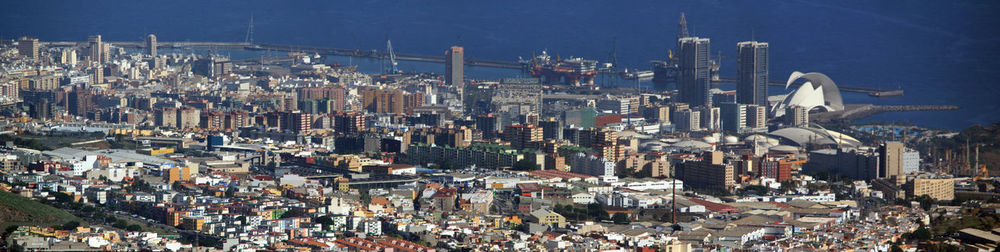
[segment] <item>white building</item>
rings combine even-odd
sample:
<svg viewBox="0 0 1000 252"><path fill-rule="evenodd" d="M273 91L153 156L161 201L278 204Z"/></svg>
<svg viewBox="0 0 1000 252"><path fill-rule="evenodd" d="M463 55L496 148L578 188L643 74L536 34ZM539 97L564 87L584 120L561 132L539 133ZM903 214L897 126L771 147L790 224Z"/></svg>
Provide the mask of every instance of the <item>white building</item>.
<svg viewBox="0 0 1000 252"><path fill-rule="evenodd" d="M920 161L920 152L912 149L906 149L902 156L902 168L904 174L910 174L915 173L919 171Z"/></svg>
<svg viewBox="0 0 1000 252"><path fill-rule="evenodd" d="M649 180L631 181L620 181L616 183L612 183L612 186L622 188L626 188L639 191L652 190L671 190L672 188L676 188L680 190L684 188L683 181L674 179L672 180L665 180L647 179Z"/></svg>
<svg viewBox="0 0 1000 252"><path fill-rule="evenodd" d="M595 203L595 197L593 193L586 193L580 192L582 193L573 194L571 197L573 201L574 204L586 204Z"/></svg>
<svg viewBox="0 0 1000 252"><path fill-rule="evenodd" d="M595 156L587 155L583 153L577 153L574 155L570 156L568 162L571 167L571 172L599 177L610 176L614 176L615 167L615 163L603 158L599 158Z"/></svg>

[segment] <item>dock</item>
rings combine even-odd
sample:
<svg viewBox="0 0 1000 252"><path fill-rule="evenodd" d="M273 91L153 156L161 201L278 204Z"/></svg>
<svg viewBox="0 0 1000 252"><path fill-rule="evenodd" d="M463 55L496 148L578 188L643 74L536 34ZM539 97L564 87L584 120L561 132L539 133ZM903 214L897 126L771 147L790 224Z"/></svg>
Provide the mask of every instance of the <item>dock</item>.
<svg viewBox="0 0 1000 252"><path fill-rule="evenodd" d="M847 86L837 85L840 91L845 92L851 92L871 94L880 92L885 93L893 94L897 93L902 94L902 89L895 90L891 89L884 89L864 87L854 86ZM720 77L718 81L713 81L713 83L734 83L737 81L736 78L724 77ZM787 84L785 82L775 81L771 81L767 84L770 86L776 86L783 87ZM799 83L794 83L790 86L797 87L802 85Z"/></svg>
<svg viewBox="0 0 1000 252"><path fill-rule="evenodd" d="M891 112L924 111L948 111L962 109L958 106L952 105L884 105L862 104L846 104L844 111L824 112L810 114L810 118L814 121L818 122L822 122L842 120L851 121L860 119L880 113Z"/></svg>

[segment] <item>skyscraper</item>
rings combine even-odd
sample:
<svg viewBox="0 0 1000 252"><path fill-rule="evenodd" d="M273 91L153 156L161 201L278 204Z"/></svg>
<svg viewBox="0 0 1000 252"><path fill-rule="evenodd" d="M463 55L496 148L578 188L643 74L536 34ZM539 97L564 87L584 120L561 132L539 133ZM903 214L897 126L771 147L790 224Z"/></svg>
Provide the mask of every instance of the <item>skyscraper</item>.
<svg viewBox="0 0 1000 252"><path fill-rule="evenodd" d="M148 34L146 38L145 45L147 54L148 54L155 58L157 55L157 39L155 35L153 34Z"/></svg>
<svg viewBox="0 0 1000 252"><path fill-rule="evenodd" d="M39 53L39 39L32 37L21 37L18 43L18 53L23 56L33 59L38 59Z"/></svg>
<svg viewBox="0 0 1000 252"><path fill-rule="evenodd" d="M899 142L886 142L879 147L879 169L880 171L879 178L887 178L892 176L903 175L903 162L902 160L905 150L903 143Z"/></svg>
<svg viewBox="0 0 1000 252"><path fill-rule="evenodd" d="M88 38L89 54L91 61L101 63L104 54L103 50L104 48L101 39L101 35L92 35Z"/></svg>
<svg viewBox="0 0 1000 252"><path fill-rule="evenodd" d="M451 85L457 85L460 90L463 83L464 52L464 48L459 46L452 46L446 53L445 65L446 67L445 72L446 84Z"/></svg>
<svg viewBox="0 0 1000 252"><path fill-rule="evenodd" d="M680 102L688 103L692 106L711 106L710 79L710 42L709 38L688 37L678 39L679 49L678 93Z"/></svg>
<svg viewBox="0 0 1000 252"><path fill-rule="evenodd" d="M767 42L748 41L738 43L737 76L737 102L743 104L754 104L762 106L767 106L767 92L769 63L768 50L769 47Z"/></svg>

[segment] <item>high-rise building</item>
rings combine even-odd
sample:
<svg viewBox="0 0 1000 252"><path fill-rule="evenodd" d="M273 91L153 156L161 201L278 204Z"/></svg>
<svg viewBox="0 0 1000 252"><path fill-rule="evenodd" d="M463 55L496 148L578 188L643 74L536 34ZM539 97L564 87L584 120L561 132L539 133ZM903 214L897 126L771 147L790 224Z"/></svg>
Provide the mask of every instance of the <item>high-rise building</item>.
<svg viewBox="0 0 1000 252"><path fill-rule="evenodd" d="M312 115L308 113L304 113L298 110L290 112L282 112L281 117L282 122L281 125L282 130L286 130L300 134L308 133L311 129L312 123Z"/></svg>
<svg viewBox="0 0 1000 252"><path fill-rule="evenodd" d="M63 64L67 64L75 66L77 63L77 55L76 50L72 49L65 49L61 51L60 63Z"/></svg>
<svg viewBox="0 0 1000 252"><path fill-rule="evenodd" d="M51 106L48 99L41 99L36 102L31 103L29 110L29 114L32 118L45 120L49 118L51 113Z"/></svg>
<svg viewBox="0 0 1000 252"><path fill-rule="evenodd" d="M104 82L104 74L103 67L95 67L97 68L92 68L90 75L91 79L90 82L95 85L98 84L103 84Z"/></svg>
<svg viewBox="0 0 1000 252"><path fill-rule="evenodd" d="M162 127L175 128L178 126L177 121L178 121L177 112L178 112L176 107L164 107L155 111L154 116L155 120L155 124Z"/></svg>
<svg viewBox="0 0 1000 252"><path fill-rule="evenodd" d="M757 130L758 129L766 129L766 106L762 106L754 104L746 105L746 113L745 111L746 119L746 127Z"/></svg>
<svg viewBox="0 0 1000 252"><path fill-rule="evenodd" d="M955 197L955 189L954 191L955 183L953 178L916 178L907 183L904 187L907 197L912 198L917 196L926 195L933 199L940 201L952 201Z"/></svg>
<svg viewBox="0 0 1000 252"><path fill-rule="evenodd" d="M554 118L550 118L547 120L539 121L539 126L543 128L543 139L562 139L562 130L563 126L561 121L557 120Z"/></svg>
<svg viewBox="0 0 1000 252"><path fill-rule="evenodd" d="M334 128L335 132L347 134L355 134L365 129L365 119L364 115L357 113L340 113L335 116L334 121Z"/></svg>
<svg viewBox="0 0 1000 252"><path fill-rule="evenodd" d="M904 152L902 160L903 164L903 174L910 174L915 173L919 171L920 163L920 155L919 151L907 148Z"/></svg>
<svg viewBox="0 0 1000 252"><path fill-rule="evenodd" d="M27 89L32 90L54 90L59 88L60 84L60 79L58 75L43 75L41 76L36 76L30 77L27 81Z"/></svg>
<svg viewBox="0 0 1000 252"><path fill-rule="evenodd" d="M604 158L589 155L579 152L566 157L567 161L571 167L571 172L599 177L614 176L616 167L615 163Z"/></svg>
<svg viewBox="0 0 1000 252"><path fill-rule="evenodd" d="M701 107L697 109L700 111L700 127L704 129L712 131L719 130L721 127L721 113L720 108L716 107Z"/></svg>
<svg viewBox="0 0 1000 252"><path fill-rule="evenodd" d="M750 41L738 43L737 75L737 102L743 104L754 104L764 106L768 105L767 98L768 74L769 65L768 43L764 42Z"/></svg>
<svg viewBox="0 0 1000 252"><path fill-rule="evenodd" d="M791 163L786 162L782 161L764 161L760 163L761 167L761 177L773 178L780 182L791 180Z"/></svg>
<svg viewBox="0 0 1000 252"><path fill-rule="evenodd" d="M177 110L176 120L177 120L176 124L178 128L197 128L201 125L200 120L201 118L200 114L201 110L195 108L189 107L185 107Z"/></svg>
<svg viewBox="0 0 1000 252"><path fill-rule="evenodd" d="M641 112L642 116L646 121L657 122L661 124L670 124L670 107L667 106L655 105L650 106L642 107Z"/></svg>
<svg viewBox="0 0 1000 252"><path fill-rule="evenodd" d="M464 78L464 48L460 46L453 46L446 52L445 63L445 83L454 87L459 91L459 95L462 95L462 90L464 86L463 76Z"/></svg>
<svg viewBox="0 0 1000 252"><path fill-rule="evenodd" d="M679 111L675 112L674 121L674 125L676 125L676 130L681 131L697 131L701 130L701 118L701 112L689 109Z"/></svg>
<svg viewBox="0 0 1000 252"><path fill-rule="evenodd" d="M482 132L482 139L492 139L497 137L496 131L499 127L499 122L497 117L494 114L490 113L488 114L483 114L476 116L475 121L476 129Z"/></svg>
<svg viewBox="0 0 1000 252"><path fill-rule="evenodd" d="M362 105L367 112L374 113L390 113L395 114L412 113L413 109L423 105L425 96L421 93L412 94L396 89L361 89Z"/></svg>
<svg viewBox="0 0 1000 252"><path fill-rule="evenodd" d="M691 161L682 163L676 171L678 177L687 185L693 188L725 191L729 191L734 187L735 183L734 166L723 163L723 153L717 152L708 152L704 154L701 161Z"/></svg>
<svg viewBox="0 0 1000 252"><path fill-rule="evenodd" d="M746 125L747 115L746 110L747 106L745 104L731 103L725 103L720 106L720 112L722 117L721 122L723 130L729 132L740 132Z"/></svg>
<svg viewBox="0 0 1000 252"><path fill-rule="evenodd" d="M690 104L692 106L711 106L712 103L710 90L711 86L710 59L710 42L709 38L688 37L678 39L679 53L678 89L679 101Z"/></svg>
<svg viewBox="0 0 1000 252"><path fill-rule="evenodd" d="M883 144L879 147L879 178L886 178L899 175L904 175L903 168L903 158L905 150L903 143L891 141Z"/></svg>
<svg viewBox="0 0 1000 252"><path fill-rule="evenodd" d="M155 35L153 34L148 34L145 41L146 53L150 55L155 58L157 55L157 39Z"/></svg>
<svg viewBox="0 0 1000 252"><path fill-rule="evenodd" d="M110 47L110 43L102 43L101 56L101 62L106 62L110 61L110 54L111 52Z"/></svg>
<svg viewBox="0 0 1000 252"><path fill-rule="evenodd" d="M504 141L510 142L512 147L519 150L526 149L540 149L543 138L543 128L535 125L509 125L504 128L503 137Z"/></svg>
<svg viewBox="0 0 1000 252"><path fill-rule="evenodd" d="M33 59L38 59L39 55L39 41L37 38L24 36L18 42L18 53L23 56Z"/></svg>
<svg viewBox="0 0 1000 252"><path fill-rule="evenodd" d="M79 89L75 89L68 94L67 101L67 109L69 113L75 115L79 116L83 116L87 115L87 113L93 107L93 103L92 96L89 90Z"/></svg>
<svg viewBox="0 0 1000 252"><path fill-rule="evenodd" d="M786 108L785 118L787 124L793 126L804 126L809 124L809 115L808 111L806 107L800 106L790 106Z"/></svg>
<svg viewBox="0 0 1000 252"><path fill-rule="evenodd" d="M89 56L91 61L98 63L102 63L104 52L104 48L103 44L101 40L101 35L92 35L88 37Z"/></svg>

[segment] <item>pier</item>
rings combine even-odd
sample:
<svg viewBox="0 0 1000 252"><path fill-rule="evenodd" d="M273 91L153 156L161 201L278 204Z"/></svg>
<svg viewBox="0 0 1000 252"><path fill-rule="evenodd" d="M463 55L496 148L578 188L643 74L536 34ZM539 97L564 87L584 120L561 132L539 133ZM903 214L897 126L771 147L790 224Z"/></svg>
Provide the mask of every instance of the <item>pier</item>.
<svg viewBox="0 0 1000 252"><path fill-rule="evenodd" d="M880 92L895 93L897 92L902 93L901 89L897 90L873 88L865 87L851 86L847 86L837 85L837 86L841 92L853 92L870 94L876 92ZM736 83L738 79L727 77L722 77L717 81L713 81L713 83ZM776 86L783 87L787 84L785 82L775 81L771 81L767 84L770 86ZM801 83L793 83L790 87L797 87L801 86Z"/></svg>
<svg viewBox="0 0 1000 252"><path fill-rule="evenodd" d="M822 112L809 114L812 121L821 122L840 120L853 121L877 114L887 112L927 111L948 111L962 109L958 106L952 105L884 105L862 104L846 104L844 111Z"/></svg>

